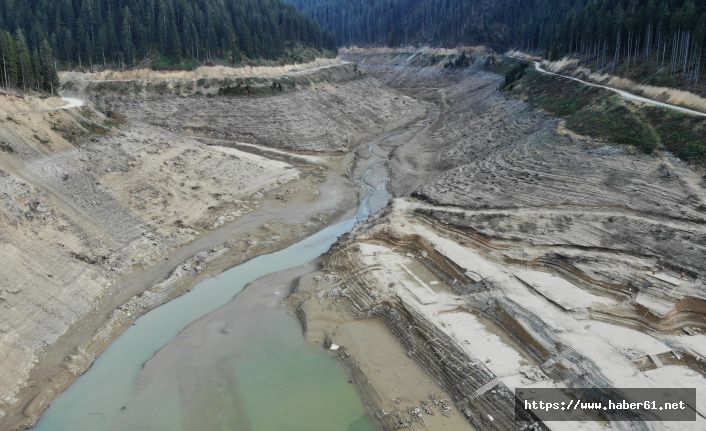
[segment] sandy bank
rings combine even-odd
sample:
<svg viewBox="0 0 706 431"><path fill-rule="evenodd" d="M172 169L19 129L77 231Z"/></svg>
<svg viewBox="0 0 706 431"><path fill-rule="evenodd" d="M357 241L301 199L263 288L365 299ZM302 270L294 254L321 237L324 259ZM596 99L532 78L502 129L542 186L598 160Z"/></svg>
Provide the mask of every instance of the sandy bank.
<svg viewBox="0 0 706 431"><path fill-rule="evenodd" d="M177 249L154 265L125 274L117 284L124 286L115 294L102 300L96 309L82 319L79 324L71 328L54 344L44 350L30 376L31 383L17 395L18 403L6 411L8 415L3 420L3 425L10 429L20 428L32 423L52 399L88 368L98 355L136 319L148 311L186 292L200 280L257 256L283 248L320 229L352 207L355 201L355 189L340 175L345 169L339 156L336 168L323 172L318 168L308 172L305 178L287 185L288 194L275 190L261 200L258 207L251 212L209 232L183 247Z"/></svg>
<svg viewBox="0 0 706 431"><path fill-rule="evenodd" d="M305 328L305 336L310 342L329 347L333 344L341 346L335 354L348 369L367 407L386 430L404 428L436 430L472 430L473 428L458 410L440 384L413 360L381 319L360 319L351 313L346 298L338 297L337 280L329 274L317 271L301 278L295 291L289 299L291 306L295 308Z"/></svg>

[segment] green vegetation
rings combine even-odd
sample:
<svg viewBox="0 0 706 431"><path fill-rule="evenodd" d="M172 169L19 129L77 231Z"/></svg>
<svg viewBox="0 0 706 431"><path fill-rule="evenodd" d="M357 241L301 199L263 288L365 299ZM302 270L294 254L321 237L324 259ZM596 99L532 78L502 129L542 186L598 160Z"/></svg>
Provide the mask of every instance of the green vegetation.
<svg viewBox="0 0 706 431"><path fill-rule="evenodd" d="M667 76L679 86L695 87L703 81L704 69L702 63L706 41L706 1L700 0L466 0L289 0L316 19L326 28L335 33L340 45L383 45L402 46L411 44L441 46L456 46L466 44L485 44L499 50L514 48L543 55L550 59L557 59L565 55L579 57L592 66L623 75L632 75L632 69L645 67L640 76L658 75L661 81Z"/></svg>
<svg viewBox="0 0 706 431"><path fill-rule="evenodd" d="M58 79L54 63L54 58L52 50L47 41L43 40L39 46L29 50L23 31L18 29L14 36L6 31L0 31L0 86L6 88L12 88L24 90L33 90L54 93L58 83Z"/></svg>
<svg viewBox="0 0 706 431"><path fill-rule="evenodd" d="M501 86L501 90L509 87L520 79L524 76L530 64L527 62L523 61L519 62L505 72L505 80ZM493 65L497 65L502 64L502 62L493 62ZM495 70L499 69L499 67L494 67Z"/></svg>
<svg viewBox="0 0 706 431"><path fill-rule="evenodd" d="M648 154L662 146L682 159L706 166L706 119L656 107L639 106L626 101L610 91L588 86L569 80L541 74L520 64L507 71L504 91L527 98L528 102L554 115L566 118L566 127L576 133L614 143L631 145Z"/></svg>
<svg viewBox="0 0 706 431"><path fill-rule="evenodd" d="M577 55L596 66L626 75L634 68L642 69L641 77L657 72L673 78L678 76L682 81L697 83L703 74L701 63L706 36L706 3L702 0L649 0L645 1L623 0L591 0L583 7L572 10L564 19L548 45L549 58L557 58L565 54Z"/></svg>
<svg viewBox="0 0 706 431"><path fill-rule="evenodd" d="M193 70L200 66L200 62L194 59L180 59L172 56L162 55L158 55L150 61L150 68L154 70Z"/></svg>
<svg viewBox="0 0 706 431"><path fill-rule="evenodd" d="M634 105L625 102L616 94L609 97L602 97L590 104L581 108L567 117L566 125L569 129L586 136L594 136L606 141L635 146L647 154L658 148L661 140L659 135L654 131L650 121L646 119L642 109Z"/></svg>
<svg viewBox="0 0 706 431"><path fill-rule="evenodd" d="M650 107L644 109L646 116L653 125L659 135L664 146L679 157L686 160L697 162L706 166L706 120L698 117L681 114L673 111Z"/></svg>
<svg viewBox="0 0 706 431"><path fill-rule="evenodd" d="M24 35L29 52L36 52L40 58L45 41L52 47L56 62L62 67L131 66L150 58L152 66L159 68L190 68L199 63L220 61L238 63L260 59L276 60L287 53L287 48L296 45L316 50L336 50L333 35L321 29L316 22L280 0L0 0L0 29L17 36L18 46L20 34Z"/></svg>
<svg viewBox="0 0 706 431"><path fill-rule="evenodd" d="M494 55L490 55L486 60L485 69L491 72L501 75L506 75L515 67L523 61L513 59L508 57L504 57L500 60Z"/></svg>
<svg viewBox="0 0 706 431"><path fill-rule="evenodd" d="M544 75L531 68L526 68L524 73L520 79L515 81L505 88L509 91L516 91L529 96L531 102L552 114L565 117L569 116L587 106L596 104L599 99L610 97L613 93L606 90L588 86L562 78ZM510 78L511 70L506 76L506 80Z"/></svg>
<svg viewBox="0 0 706 431"><path fill-rule="evenodd" d="M473 57L467 55L465 51L454 60L450 60L444 64L445 69L465 68L469 67L474 60Z"/></svg>

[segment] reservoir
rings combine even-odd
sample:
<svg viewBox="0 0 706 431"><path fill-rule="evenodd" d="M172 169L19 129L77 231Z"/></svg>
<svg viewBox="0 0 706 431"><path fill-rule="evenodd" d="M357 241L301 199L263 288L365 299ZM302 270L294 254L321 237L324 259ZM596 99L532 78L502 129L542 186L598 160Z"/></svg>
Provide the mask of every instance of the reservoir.
<svg viewBox="0 0 706 431"><path fill-rule="evenodd" d="M390 198L385 187L387 175L383 157L376 155L369 145L370 157L360 179L362 195L356 214L280 251L255 258L200 283L188 293L153 310L140 318L101 355L90 369L52 403L34 429L38 431L160 430L307 431L371 431L375 429L344 369L330 353L304 340L299 322L281 303L286 296L293 280L317 267L312 262L326 252L339 236L351 230L356 224L384 206Z"/></svg>

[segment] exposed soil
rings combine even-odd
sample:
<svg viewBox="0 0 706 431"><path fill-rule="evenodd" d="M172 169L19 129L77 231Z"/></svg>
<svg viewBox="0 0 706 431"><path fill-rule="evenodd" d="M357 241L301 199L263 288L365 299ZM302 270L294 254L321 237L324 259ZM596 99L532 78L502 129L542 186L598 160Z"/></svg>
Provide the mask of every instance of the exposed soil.
<svg viewBox="0 0 706 431"><path fill-rule="evenodd" d="M0 159L3 225L0 244L6 264L0 272L2 306L0 354L5 365L0 370L0 429L18 429L32 424L55 396L91 365L96 356L138 316L189 289L199 279L303 238L354 208L357 187L346 177L354 157L341 151L357 146L356 137L410 122L424 111L421 104L378 85L376 92L364 92L364 81L345 64L297 66L296 70L256 71L296 85L286 91L257 94L194 96L193 106L176 93L156 94L170 77L151 77L140 84L140 93L127 98L130 102L122 105L109 81L73 81L66 89L73 95L98 102L81 107L59 110L66 102L7 96ZM328 100L341 100L347 111L321 110ZM179 126L189 118L212 126L214 130ZM270 145L311 151L303 155L281 150L266 151ZM278 111L287 112L286 124L273 125ZM209 86L209 78L202 78L193 86ZM244 134L235 136L227 130L241 130Z"/></svg>
<svg viewBox="0 0 706 431"><path fill-rule="evenodd" d="M317 271L302 276L288 302L303 322L306 339L335 351L383 429L574 429L577 424L541 423L531 416L515 421L513 389L522 386L697 387L697 427L704 425L706 392L706 184L703 172L662 150L648 156L631 147L587 138L567 131L559 120L499 91L502 77L490 71L496 57L484 48L453 50L377 49L342 50L343 62L309 65L309 70L212 71L199 76L72 76L68 90L93 102L73 110L55 110L61 101L11 100L0 136L0 187L5 201L0 246L11 264L0 270L1 290L0 357L11 366L0 367L1 428L18 428L32 423L58 391L66 387L137 316L185 291L198 279L303 237L355 206L353 184L371 164L388 169L393 202L375 218L356 227L324 257ZM471 66L455 67L453 61L464 50ZM664 422L659 429L682 429L683 424Z"/></svg>
<svg viewBox="0 0 706 431"><path fill-rule="evenodd" d="M334 343L354 346L354 359L363 363L376 360L368 351L380 348L362 332L340 330L349 322L383 322L406 351L453 398L457 409L473 426L482 429L562 428L562 423L542 424L530 417L524 422L514 422L513 388L537 386L696 387L699 400L706 394L703 362L706 351L705 287L706 267L706 206L703 173L666 153L648 156L628 147L565 133L560 121L498 91L502 77L486 71L489 58L478 56L472 66L460 70L443 67L444 61L419 51L344 51L344 58L391 86L427 104L430 115L404 145L396 146L389 164L396 201L380 218L358 227L329 254L314 284L318 294L301 299L301 310L324 310L305 313L308 336L323 341L329 334ZM409 426L444 430L443 425L427 426L430 415ZM706 405L697 400L697 420L703 422ZM663 429L681 429L682 423L659 423ZM370 383L385 388L384 377ZM380 403L379 417L389 411Z"/></svg>

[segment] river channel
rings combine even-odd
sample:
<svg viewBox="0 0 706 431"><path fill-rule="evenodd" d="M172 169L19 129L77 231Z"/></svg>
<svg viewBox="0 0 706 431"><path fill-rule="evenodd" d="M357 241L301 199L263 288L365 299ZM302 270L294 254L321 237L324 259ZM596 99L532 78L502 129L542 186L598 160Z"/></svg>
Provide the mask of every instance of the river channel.
<svg viewBox="0 0 706 431"><path fill-rule="evenodd" d="M140 318L101 355L90 369L52 403L34 429L40 431L158 430L307 431L367 431L376 429L342 367L332 355L304 340L299 322L282 304L294 279L315 269L317 260L343 234L386 205L389 200L384 151L369 143L366 156L359 161L361 199L354 215L278 252L260 256L201 282L188 293L153 310Z"/></svg>

